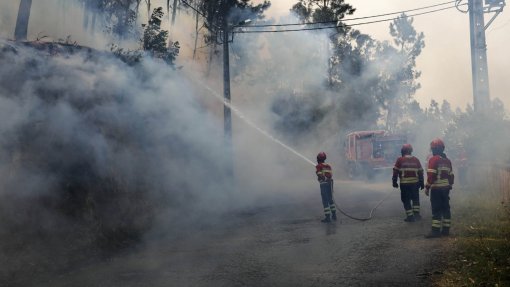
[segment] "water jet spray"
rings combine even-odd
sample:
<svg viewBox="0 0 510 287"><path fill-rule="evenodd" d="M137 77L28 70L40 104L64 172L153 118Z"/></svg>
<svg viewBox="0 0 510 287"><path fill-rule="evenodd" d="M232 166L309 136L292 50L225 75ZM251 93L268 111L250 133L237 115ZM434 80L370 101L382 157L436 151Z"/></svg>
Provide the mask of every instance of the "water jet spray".
<svg viewBox="0 0 510 287"><path fill-rule="evenodd" d="M247 124L272 141L278 144L289 151L308 163L309 163L315 167L315 163L314 162L292 148L282 142L264 130L259 127L254 123L244 116L244 114L211 88L205 84L201 83L199 84L209 91L218 99L223 102L223 104L229 108L241 119Z"/></svg>
<svg viewBox="0 0 510 287"><path fill-rule="evenodd" d="M315 163L303 155L277 139L266 131L260 128L254 123L244 116L244 114L234 106L206 84L198 82L201 86L208 90L211 94L219 100L223 102L223 104L232 110L242 120L260 133L289 151L308 163L309 163L315 167ZM337 210L344 215L354 220L359 221L367 221L372 219L375 211L382 203L388 199L393 192L391 191L386 194L386 196L377 203L370 211L368 217L362 218L356 217L349 214L343 210L337 205Z"/></svg>

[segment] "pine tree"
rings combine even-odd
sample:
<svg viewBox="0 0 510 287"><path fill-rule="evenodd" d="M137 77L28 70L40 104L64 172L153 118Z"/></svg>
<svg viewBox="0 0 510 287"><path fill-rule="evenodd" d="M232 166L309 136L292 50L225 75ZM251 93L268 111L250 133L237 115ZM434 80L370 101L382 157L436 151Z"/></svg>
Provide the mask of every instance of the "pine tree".
<svg viewBox="0 0 510 287"><path fill-rule="evenodd" d="M173 65L175 59L179 52L180 47L178 42L170 42L170 48L167 48L168 31L164 30L161 30L161 25L164 14L162 7L157 7L153 12L147 26L145 28L143 36L143 50L147 51L154 57L162 59L169 64Z"/></svg>

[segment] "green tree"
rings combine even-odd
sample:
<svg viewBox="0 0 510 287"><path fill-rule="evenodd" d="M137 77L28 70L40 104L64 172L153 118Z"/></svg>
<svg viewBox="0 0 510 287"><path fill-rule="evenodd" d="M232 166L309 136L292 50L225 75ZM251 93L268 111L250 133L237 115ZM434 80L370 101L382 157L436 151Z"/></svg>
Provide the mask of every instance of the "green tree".
<svg viewBox="0 0 510 287"><path fill-rule="evenodd" d="M155 8L148 23L144 30L143 37L143 50L147 51L154 57L163 59L167 63L173 65L176 57L178 55L180 47L178 42L174 42L170 43L170 48L167 48L168 31L161 29L161 25L164 14L162 6L157 8Z"/></svg>
<svg viewBox="0 0 510 287"><path fill-rule="evenodd" d="M300 0L292 7L291 11L304 23L317 22L334 21L338 21L339 26L343 27L340 22L346 15L350 15L355 12L355 8L348 4L343 0Z"/></svg>
<svg viewBox="0 0 510 287"><path fill-rule="evenodd" d="M204 25L207 31L207 34L205 38L207 43L215 42L222 39L218 39L226 24L231 28L234 25L236 25L245 20L252 20L261 19L265 16L263 14L270 6L270 2L266 0L259 4L254 4L252 0L191 0L187 1L192 5L197 7L201 14L205 16ZM191 9L190 7L185 5L186 9Z"/></svg>
<svg viewBox="0 0 510 287"><path fill-rule="evenodd" d="M462 145L465 149L468 155L468 160L476 160L473 162L486 163L506 163L510 162L510 157L508 152L510 149L510 141L507 140L510 133L510 124L503 103L496 97L491 103L489 113L481 115L474 112L472 108L468 106L464 113L456 114L448 124L445 130L445 139L450 146Z"/></svg>
<svg viewBox="0 0 510 287"><path fill-rule="evenodd" d="M326 49L331 49L331 44L336 53L333 54L328 64L328 71L329 73L328 82L330 86L334 84L335 73L333 73L334 65L340 63L344 48L349 48L346 32L347 33L350 29L340 21L347 15L351 15L355 12L355 8L348 4L343 0L300 0L291 8L291 12L299 18L302 23L325 22L332 22L336 23L336 28L332 28L335 32L329 36L331 43L325 43ZM331 26L333 23L324 23L318 25Z"/></svg>
<svg viewBox="0 0 510 287"><path fill-rule="evenodd" d="M388 55L393 61L392 65L397 68L390 72L388 80L393 82L387 97L384 102L387 107L387 114L386 125L389 130L396 129L398 124L406 114L409 105L412 99L412 97L421 86L417 81L421 74L416 68L416 59L420 54L425 45L423 32L418 33L413 26L413 18L409 17L404 13L390 24L390 34L393 38L394 50L388 47Z"/></svg>
<svg viewBox="0 0 510 287"><path fill-rule="evenodd" d="M197 0L193 1L189 1L197 7L201 14L205 16L204 23L206 30L204 37L205 44L209 46L209 70L215 55L220 55L217 44L223 41L221 38L226 27L228 27L228 33L230 33L233 26L238 24L243 21L248 20L264 19L264 13L270 6L270 2L266 0L258 4L254 4L252 0Z"/></svg>
<svg viewBox="0 0 510 287"><path fill-rule="evenodd" d="M300 0L291 8L303 23L336 21L338 27L328 38L327 48L332 50L329 60L325 90L332 92L334 98L331 102L332 108L320 109L324 112L334 113L334 118L341 129L364 129L381 128L381 121L387 129L392 130L417 124L418 117L404 123L404 119L411 113L421 109L413 97L416 91L420 86L417 80L421 74L416 69L416 60L424 46L424 33L417 33L412 24L413 20L403 14L390 25L390 33L393 38L393 42L380 42L357 30L342 26L342 19L356 11L353 7L340 0ZM280 115L284 118L308 109L301 107L294 112L286 111ZM308 118L319 121L326 117L313 116ZM312 94L305 90L304 94Z"/></svg>
<svg viewBox="0 0 510 287"><path fill-rule="evenodd" d="M283 102L290 103L283 109L273 108L273 112L278 116L282 123L302 122L302 117L310 121L306 125L297 124L303 131L311 130L325 120L332 121L341 129L362 128L370 128L375 127L379 116L379 111L376 100L376 94L380 94L377 77L367 77L367 73L378 49L378 43L369 36L354 29L350 29L341 22L346 15L352 15L356 9L342 0L300 0L290 9L303 23L326 22L318 25L330 26L335 22L337 27L325 32L330 34L325 43L317 43L331 52L331 57L328 59L324 90L332 99L319 99L314 91L303 91L289 95L284 93L274 102ZM295 127L292 131L285 125L279 124L280 128L286 128L295 134ZM314 96L310 101L302 95ZM319 103L326 102L326 106ZM324 113L328 113L327 117Z"/></svg>
<svg viewBox="0 0 510 287"><path fill-rule="evenodd" d="M275 130L285 136L286 140L293 142L299 142L299 139L302 139L305 134L314 134L314 129L320 122L324 120L329 111L333 107L329 106L325 106L321 103L327 98L319 91L318 91L307 94L298 94L289 92L285 93L280 93L278 97L272 102L271 111L277 116L274 125Z"/></svg>
<svg viewBox="0 0 510 287"><path fill-rule="evenodd" d="M381 108L377 99L386 97L386 87L383 82L384 80L384 74L379 71L380 66L376 61L380 52L380 44L369 36L356 30L351 30L343 36L335 39L336 41L331 59L328 83L330 88L338 93L337 104L338 108L337 115L338 121L344 129L369 129L376 128L380 113Z"/></svg>
<svg viewBox="0 0 510 287"><path fill-rule="evenodd" d="M81 0L84 4L85 9L95 14L100 14L106 23L107 27L107 31L118 37L123 38L133 37L137 36L136 22L138 14L137 12L141 0ZM86 24L84 21L84 27Z"/></svg>

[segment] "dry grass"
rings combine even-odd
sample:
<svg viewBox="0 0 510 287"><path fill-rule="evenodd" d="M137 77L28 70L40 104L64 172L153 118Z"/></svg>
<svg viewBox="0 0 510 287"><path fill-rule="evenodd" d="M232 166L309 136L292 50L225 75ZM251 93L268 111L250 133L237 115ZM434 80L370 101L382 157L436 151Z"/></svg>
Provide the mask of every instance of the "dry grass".
<svg viewBox="0 0 510 287"><path fill-rule="evenodd" d="M449 255L447 268L442 276L434 285L441 286L510 286L510 209L498 201L496 196L487 196L487 194L471 194L456 202L454 217L455 221L455 235L450 242L452 250Z"/></svg>

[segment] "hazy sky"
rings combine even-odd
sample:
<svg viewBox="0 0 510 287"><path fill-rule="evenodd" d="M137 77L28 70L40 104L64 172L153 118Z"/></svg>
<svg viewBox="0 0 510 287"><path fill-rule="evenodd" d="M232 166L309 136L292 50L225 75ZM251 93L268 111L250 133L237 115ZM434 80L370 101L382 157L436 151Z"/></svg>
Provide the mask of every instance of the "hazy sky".
<svg viewBox="0 0 510 287"><path fill-rule="evenodd" d="M469 16L453 9L415 17L414 25L417 30L424 33L426 46L418 60L418 69L422 71L422 76L420 80L422 87L416 95L417 100L424 106L429 104L431 99L438 101L447 100L455 107L465 108L466 104L472 104L471 62L470 57L469 22ZM510 13L508 9L501 13L487 30L488 63L491 98L498 97L505 103L506 108L510 110L510 82L508 78L510 74L510 54L507 50L510 46ZM376 1L360 0L346 0L357 9L353 17L367 16L411 9L446 2L441 0L432 1L428 0L380 0ZM356 27L361 31L381 40L389 40L389 22L384 22ZM272 5L268 15L277 18L288 13L289 8L298 0L272 0ZM493 14L485 16L487 22ZM462 1L467 4L467 0Z"/></svg>

